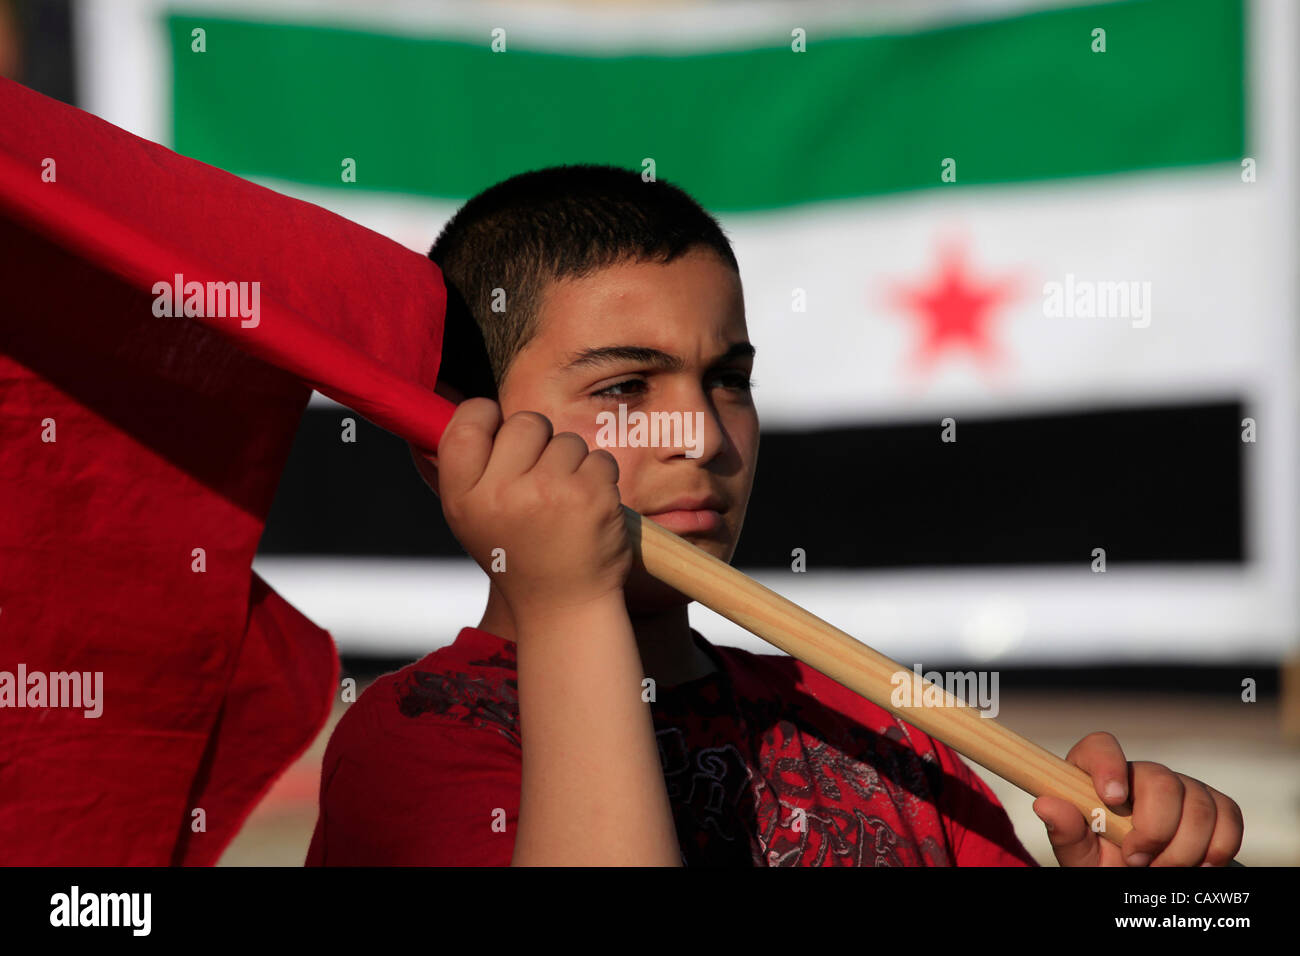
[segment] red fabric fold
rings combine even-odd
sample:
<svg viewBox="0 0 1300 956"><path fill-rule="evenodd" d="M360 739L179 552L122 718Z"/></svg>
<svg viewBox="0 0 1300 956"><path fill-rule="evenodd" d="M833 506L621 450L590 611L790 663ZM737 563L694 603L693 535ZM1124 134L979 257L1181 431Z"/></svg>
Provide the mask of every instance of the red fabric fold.
<svg viewBox="0 0 1300 956"><path fill-rule="evenodd" d="M215 862L261 795L322 728L337 682L338 660L330 638L252 574L250 567L289 448L313 387L422 447L434 448L454 407L432 392L441 365L445 294L439 271L428 259L343 218L187 158L6 80L0 83L0 517L0 861L12 864L209 864ZM185 282L258 283L257 316L156 316L154 286L179 274ZM80 674L87 689L102 675L101 715L71 706L17 706L16 692L40 704L29 681L32 674ZM16 687L20 665L30 684Z"/></svg>

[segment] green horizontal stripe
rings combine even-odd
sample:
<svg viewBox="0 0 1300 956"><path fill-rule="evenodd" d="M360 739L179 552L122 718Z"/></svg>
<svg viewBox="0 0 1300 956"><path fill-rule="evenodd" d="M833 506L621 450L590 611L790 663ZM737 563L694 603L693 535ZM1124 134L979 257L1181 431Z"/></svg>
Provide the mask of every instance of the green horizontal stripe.
<svg viewBox="0 0 1300 956"><path fill-rule="evenodd" d="M358 188L460 200L520 171L560 163L597 162L638 169L644 156L655 158L658 176L683 186L712 211L769 209L804 203L939 187L942 160L956 159L957 185L1033 181L1240 160L1245 151L1244 11L1241 0L1148 0L1049 11L910 34L832 37L811 32L806 53L790 52L788 37L774 36L771 47L680 55L589 56L520 49L494 54L488 46L312 26L247 22L188 14L168 17L174 65L174 142L176 150L235 172L341 188L341 161L356 159ZM191 29L205 28L207 52L191 53ZM1106 29L1107 53L1091 52L1093 28Z"/></svg>

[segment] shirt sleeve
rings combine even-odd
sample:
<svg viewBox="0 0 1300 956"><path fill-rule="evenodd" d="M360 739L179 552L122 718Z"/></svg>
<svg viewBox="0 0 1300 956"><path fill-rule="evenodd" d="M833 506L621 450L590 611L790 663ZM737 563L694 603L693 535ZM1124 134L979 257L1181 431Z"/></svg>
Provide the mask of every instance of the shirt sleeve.
<svg viewBox="0 0 1300 956"><path fill-rule="evenodd" d="M1037 862L1019 840L1008 815L991 789L956 752L946 745L931 738L939 761L948 778L938 801L940 816L954 852L954 866L1039 866Z"/></svg>
<svg viewBox="0 0 1300 956"><path fill-rule="evenodd" d="M417 720L400 729L380 727L372 714L360 709L343 733L331 738L323 766L319 817L306 864L326 866L510 866L517 829L521 762L518 750L495 730L436 720Z"/></svg>

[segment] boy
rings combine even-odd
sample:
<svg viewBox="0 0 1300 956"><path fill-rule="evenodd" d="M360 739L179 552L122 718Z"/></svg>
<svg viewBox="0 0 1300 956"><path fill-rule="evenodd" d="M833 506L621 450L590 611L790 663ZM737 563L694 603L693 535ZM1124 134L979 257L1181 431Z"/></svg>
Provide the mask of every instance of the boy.
<svg viewBox="0 0 1300 956"><path fill-rule="evenodd" d="M752 362L737 262L719 225L680 189L614 167L568 166L517 175L470 200L445 227L430 253L483 332L500 402L477 396L462 401L434 458L412 451L458 540L490 578L484 617L447 647L375 682L345 714L329 742L322 773L321 809L307 864L982 865L1034 865L992 792L952 750L791 658L712 646L688 625L687 599L634 565L620 502L729 562L741 529L757 462L759 424L748 381ZM1135 829L1120 849L1098 839L1076 808L1052 797L1034 803L1063 865L1225 865L1239 848L1243 824L1235 802L1198 782L1151 763L1128 763L1113 736L1096 733L1081 740L1067 758L1090 773L1104 802L1125 812L1132 789ZM598 413L632 410L703 414L695 445L597 448Z"/></svg>

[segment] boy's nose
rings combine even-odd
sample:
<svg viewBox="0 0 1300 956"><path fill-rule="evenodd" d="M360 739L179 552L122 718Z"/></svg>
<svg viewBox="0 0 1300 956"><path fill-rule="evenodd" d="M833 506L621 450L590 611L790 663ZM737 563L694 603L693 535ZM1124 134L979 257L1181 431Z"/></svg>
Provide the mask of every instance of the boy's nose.
<svg viewBox="0 0 1300 956"><path fill-rule="evenodd" d="M660 411L668 413L680 413L680 429L668 418L663 431L669 432L661 440L661 452L667 444L666 454L670 456L682 456L693 460L706 461L713 459L724 449L728 441L726 434L716 410L701 392L696 398Z"/></svg>

